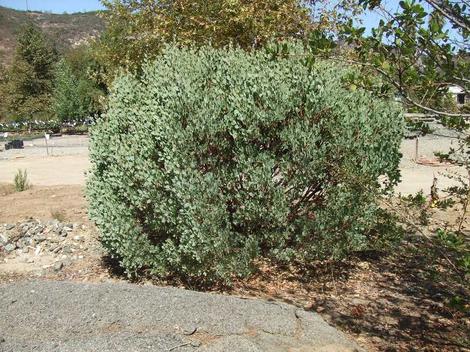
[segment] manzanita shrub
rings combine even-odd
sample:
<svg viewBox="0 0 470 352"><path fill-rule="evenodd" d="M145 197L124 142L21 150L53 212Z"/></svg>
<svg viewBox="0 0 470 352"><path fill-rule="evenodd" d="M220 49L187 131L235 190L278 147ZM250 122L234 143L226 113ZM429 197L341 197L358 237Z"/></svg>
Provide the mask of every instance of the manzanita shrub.
<svg viewBox="0 0 470 352"><path fill-rule="evenodd" d="M398 181L399 148L403 127L401 111L395 103L378 100L364 91L344 88L342 79L348 74L348 69L321 62L310 68L305 65L301 49L294 47L288 55L277 57L262 51L249 53L236 49L181 49L170 47L156 61L145 65L140 76L124 75L115 81L107 114L92 130L91 139L92 170L88 185L91 218L97 223L104 245L130 276L145 272L164 277L173 276L200 282L228 281L235 276L248 275L256 258L267 258L278 261L306 261L318 258L338 258L355 251L369 248L380 240L380 234L373 230L380 210L377 204L378 195Z"/></svg>

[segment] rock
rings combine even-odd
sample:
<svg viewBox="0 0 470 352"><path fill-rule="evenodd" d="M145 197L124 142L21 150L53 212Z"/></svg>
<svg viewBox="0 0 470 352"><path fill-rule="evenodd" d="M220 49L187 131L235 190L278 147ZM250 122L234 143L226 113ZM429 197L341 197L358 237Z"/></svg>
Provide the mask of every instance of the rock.
<svg viewBox="0 0 470 352"><path fill-rule="evenodd" d="M39 234L43 232L44 228L42 225L38 225L36 226L29 231L34 235L35 235Z"/></svg>
<svg viewBox="0 0 470 352"><path fill-rule="evenodd" d="M187 326L182 328L182 333L185 335L189 336L195 334L198 328L196 327L198 326Z"/></svg>
<svg viewBox="0 0 470 352"><path fill-rule="evenodd" d="M15 225L13 224L6 224L5 227L7 231L8 229L8 231L13 229L14 227L15 229Z"/></svg>
<svg viewBox="0 0 470 352"><path fill-rule="evenodd" d="M20 238L16 243L16 244L18 248L22 248L26 247L30 245L32 241L30 237L23 237L25 238Z"/></svg>
<svg viewBox="0 0 470 352"><path fill-rule="evenodd" d="M11 243L10 243L5 246L5 250L8 254L9 253L15 250L16 249L16 245Z"/></svg>
<svg viewBox="0 0 470 352"><path fill-rule="evenodd" d="M34 237L35 239L38 243L42 242L46 240L46 237L43 235L37 235Z"/></svg>
<svg viewBox="0 0 470 352"><path fill-rule="evenodd" d="M82 241L83 240L83 236L77 235L72 238L76 241Z"/></svg>
<svg viewBox="0 0 470 352"><path fill-rule="evenodd" d="M64 265L63 262L59 261L58 263L57 261L54 265L54 271L58 272L59 271L63 268Z"/></svg>
<svg viewBox="0 0 470 352"><path fill-rule="evenodd" d="M63 226L59 223L55 223L52 228L52 231L58 235L62 235Z"/></svg>
<svg viewBox="0 0 470 352"><path fill-rule="evenodd" d="M29 224L24 224L19 227L19 231L23 236L27 234L28 233L30 228Z"/></svg>
<svg viewBox="0 0 470 352"><path fill-rule="evenodd" d="M8 243L9 237L8 238L7 234L0 234L0 245L4 245Z"/></svg>

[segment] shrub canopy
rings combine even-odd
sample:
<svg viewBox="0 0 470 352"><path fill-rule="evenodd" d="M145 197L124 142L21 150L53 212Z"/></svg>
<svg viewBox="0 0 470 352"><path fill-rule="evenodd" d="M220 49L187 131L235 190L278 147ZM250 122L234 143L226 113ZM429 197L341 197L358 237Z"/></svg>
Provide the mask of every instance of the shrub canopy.
<svg viewBox="0 0 470 352"><path fill-rule="evenodd" d="M94 127L91 137L92 172L88 185L91 217L100 229L103 243L130 275L146 269L160 276L176 275L186 279L227 280L234 275L249 274L254 259L262 257L285 261L344 256L352 251L370 248L377 239L377 234L371 230L376 223L379 210L376 199L385 186L378 179L390 186L398 181L399 147L403 129L401 112L396 103L378 100L364 91L344 88L342 80L350 70L326 63L318 63L311 69L304 65L302 50L293 47L288 57L276 58L264 51L249 53L236 49L222 50L203 48L198 50L169 48L155 62L145 65L141 76L125 75L115 81L106 116Z"/></svg>

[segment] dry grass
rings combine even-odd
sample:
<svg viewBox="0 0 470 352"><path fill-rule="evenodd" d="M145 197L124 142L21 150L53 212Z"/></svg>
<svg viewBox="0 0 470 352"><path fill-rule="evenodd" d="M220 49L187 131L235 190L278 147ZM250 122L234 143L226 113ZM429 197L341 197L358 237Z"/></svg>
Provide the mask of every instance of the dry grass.
<svg viewBox="0 0 470 352"><path fill-rule="evenodd" d="M60 222L64 222L66 220L66 216L64 211L62 210L51 210L51 217L56 220Z"/></svg>
<svg viewBox="0 0 470 352"><path fill-rule="evenodd" d="M0 184L0 196L6 196L11 194L15 192L15 186L12 184Z"/></svg>

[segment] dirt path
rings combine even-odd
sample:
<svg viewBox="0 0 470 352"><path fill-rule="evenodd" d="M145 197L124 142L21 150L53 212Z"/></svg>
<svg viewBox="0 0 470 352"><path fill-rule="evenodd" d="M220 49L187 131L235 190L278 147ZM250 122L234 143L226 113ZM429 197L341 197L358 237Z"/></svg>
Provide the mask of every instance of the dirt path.
<svg viewBox="0 0 470 352"><path fill-rule="evenodd" d="M28 156L24 157L20 156L5 160L0 160L0 182L12 182L18 169L23 169L27 170L29 179L31 184L43 186L60 185L84 185L85 181L85 174L90 165L88 155L65 155L61 156Z"/></svg>

